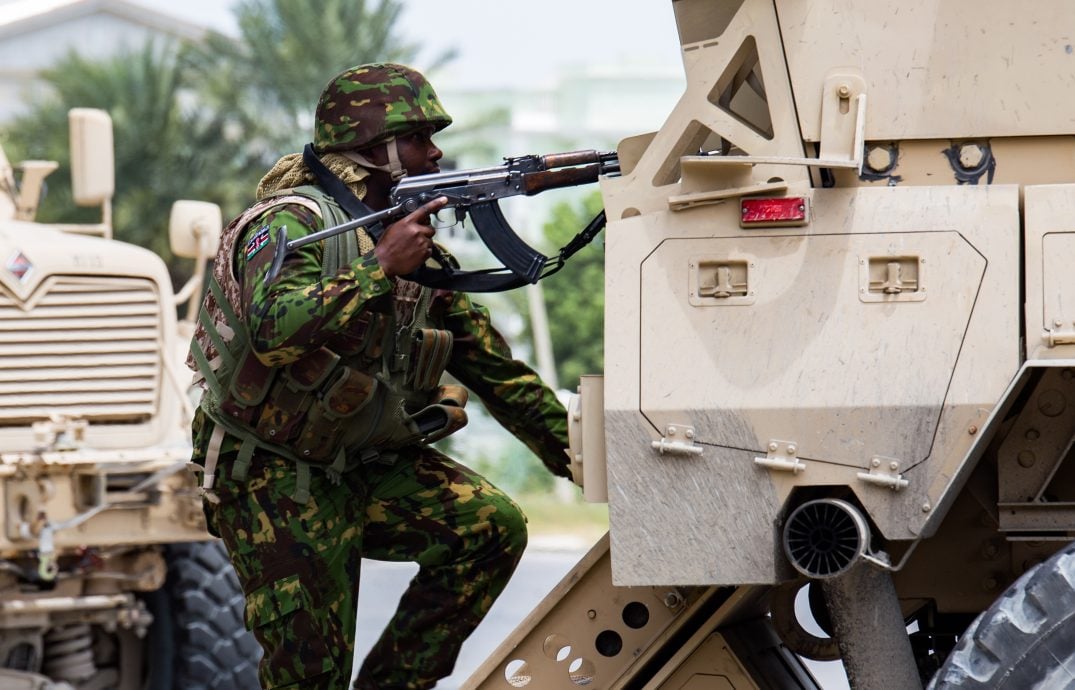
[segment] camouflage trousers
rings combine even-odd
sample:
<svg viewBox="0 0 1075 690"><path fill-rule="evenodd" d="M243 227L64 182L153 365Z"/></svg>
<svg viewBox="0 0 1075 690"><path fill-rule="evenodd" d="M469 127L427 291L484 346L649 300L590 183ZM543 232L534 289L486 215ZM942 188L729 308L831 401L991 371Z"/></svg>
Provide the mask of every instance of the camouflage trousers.
<svg viewBox="0 0 1075 690"><path fill-rule="evenodd" d="M224 540L246 596L246 620L265 651L259 674L264 689L292 688L336 690L347 687L352 668L360 558L418 562L419 570L402 597L397 611L361 666L355 688L384 690L431 688L439 678L450 675L461 645L485 615L514 570L526 544L525 518L510 498L478 474L430 448L407 449L395 464L370 463L346 473L336 484L323 472L313 471L310 502L297 505L290 497L295 488L295 466L281 458L256 456L245 482L227 478L228 456L221 457L216 486L219 503L205 503L210 529Z"/></svg>

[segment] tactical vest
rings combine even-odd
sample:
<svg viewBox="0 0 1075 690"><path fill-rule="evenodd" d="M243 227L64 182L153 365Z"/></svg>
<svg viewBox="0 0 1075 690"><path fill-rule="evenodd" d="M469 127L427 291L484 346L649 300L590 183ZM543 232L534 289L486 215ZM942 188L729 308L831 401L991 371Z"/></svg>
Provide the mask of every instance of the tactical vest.
<svg viewBox="0 0 1075 690"><path fill-rule="evenodd" d="M297 203L319 214L326 228L350 220L332 198L314 186L282 191L253 206L226 228L192 345L190 359L204 379L203 412L215 423L204 468L203 488L211 498L216 461L226 431L240 440L240 450L230 472L234 479L245 479L254 450L260 448L296 462L298 477L295 501L307 501L311 464L337 474L360 462L394 457L392 451L417 443L430 443L451 434L466 424L466 392L461 386L438 386L452 349L452 333L437 327L430 312L432 290L404 280L395 281L391 303L384 312L367 309L356 322L355 333L332 338L326 345L283 367L266 366L254 353L243 316L238 278L235 274L235 245L248 224L271 207ZM331 276L360 256L359 236L348 231L323 242L322 278Z"/></svg>

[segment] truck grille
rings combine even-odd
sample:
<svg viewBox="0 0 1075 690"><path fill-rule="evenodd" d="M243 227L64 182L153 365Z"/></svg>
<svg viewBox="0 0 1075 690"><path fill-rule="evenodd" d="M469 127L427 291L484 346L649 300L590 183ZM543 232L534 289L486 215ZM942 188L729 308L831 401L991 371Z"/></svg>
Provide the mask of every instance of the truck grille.
<svg viewBox="0 0 1075 690"><path fill-rule="evenodd" d="M48 279L26 304L0 288L0 426L22 425L56 415L102 422L133 423L144 421L155 412L161 375L161 309L154 282L144 279L101 277L57 276Z"/></svg>

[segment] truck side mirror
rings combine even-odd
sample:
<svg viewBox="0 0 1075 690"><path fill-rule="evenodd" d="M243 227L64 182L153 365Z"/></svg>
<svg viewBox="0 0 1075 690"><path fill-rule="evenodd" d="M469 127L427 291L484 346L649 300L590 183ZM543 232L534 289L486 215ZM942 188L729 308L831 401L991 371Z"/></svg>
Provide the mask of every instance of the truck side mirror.
<svg viewBox="0 0 1075 690"><path fill-rule="evenodd" d="M207 258L216 254L219 244L222 227L222 215L220 207L214 203L186 200L180 200L173 204L169 221L169 236L171 249L174 255L185 258Z"/></svg>
<svg viewBox="0 0 1075 690"><path fill-rule="evenodd" d="M175 256L195 259L195 270L191 277L175 296L176 307L187 301L187 307L184 321L192 330L197 311L205 276L208 259L215 256L219 245L222 228L222 216L220 207L214 203L186 200L180 200L173 204L169 221L169 235L171 250Z"/></svg>
<svg viewBox="0 0 1075 690"><path fill-rule="evenodd" d="M114 194L115 182L112 121L107 112L98 109L74 108L68 114L69 123L72 188L74 202L80 206L96 206L108 203Z"/></svg>

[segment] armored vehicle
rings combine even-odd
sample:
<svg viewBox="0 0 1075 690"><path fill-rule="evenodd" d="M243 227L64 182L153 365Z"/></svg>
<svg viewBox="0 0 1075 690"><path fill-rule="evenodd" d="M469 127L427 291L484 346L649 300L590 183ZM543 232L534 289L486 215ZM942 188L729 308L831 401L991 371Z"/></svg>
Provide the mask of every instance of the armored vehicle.
<svg viewBox="0 0 1075 690"><path fill-rule="evenodd" d="M102 208L100 224L48 225L34 221L46 176L58 166L52 161L24 161L14 169L0 150L0 549L0 687L7 689L257 688L256 667L261 650L242 625L242 593L220 544L208 540L193 477L184 469L189 459L189 373L181 364L193 325L177 319L177 305L198 302L207 257L214 254L221 227L220 208L203 202L176 202L169 222L173 252L197 260L194 278L176 295L162 258L147 250L111 239L110 204L114 185L111 120L103 111L76 109L69 114L74 202Z"/></svg>
<svg viewBox="0 0 1075 690"><path fill-rule="evenodd" d="M1069 544L1075 524L1075 276L1066 260L1075 256L1075 110L1066 96L1075 79L1071 5L1061 0L1020 3L986 0L672 0L688 86L659 130L625 139L618 148L622 175L601 181L607 215L605 376L584 380L571 413L576 476L588 497L609 502L610 532L469 681L474 688L817 688L802 659L841 659L852 688L1063 688L1075 686L1075 551Z"/></svg>

